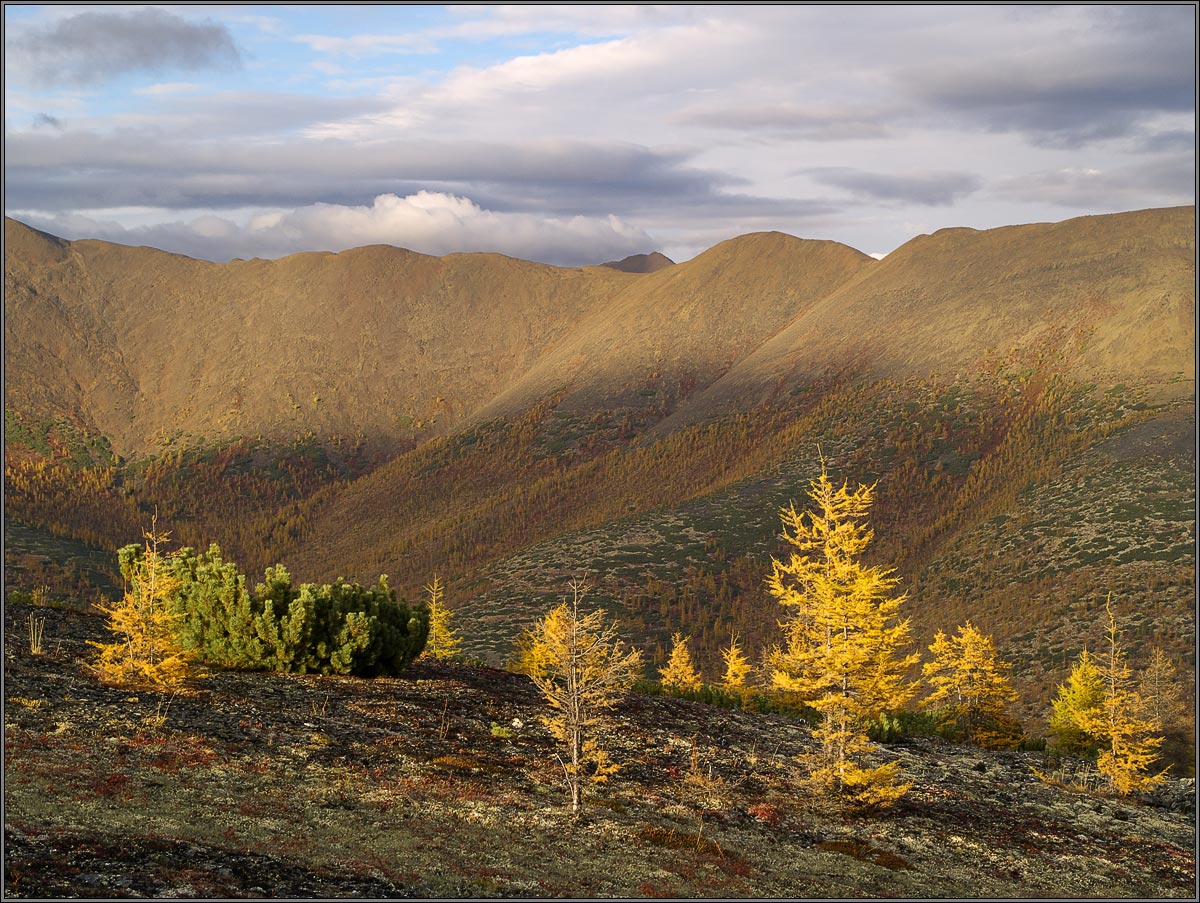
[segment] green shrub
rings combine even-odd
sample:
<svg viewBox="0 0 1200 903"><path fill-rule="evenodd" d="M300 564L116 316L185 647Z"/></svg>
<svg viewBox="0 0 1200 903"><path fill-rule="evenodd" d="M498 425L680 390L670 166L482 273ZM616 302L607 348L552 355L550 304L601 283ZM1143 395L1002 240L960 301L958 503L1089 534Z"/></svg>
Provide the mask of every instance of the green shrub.
<svg viewBox="0 0 1200 903"><path fill-rule="evenodd" d="M882 713L877 720L868 725L868 736L872 741L884 743L893 742L906 737L930 737L938 735L938 723L928 712L901 710L893 712Z"/></svg>
<svg viewBox="0 0 1200 903"><path fill-rule="evenodd" d="M172 556L173 575L180 583L173 600L180 617L177 633L181 645L209 664L232 669L260 669L268 656L267 646L257 632L257 620L262 608L261 603L256 605L246 588L244 576L238 573L236 564L222 560L219 547L213 543L207 552L197 555L193 549L185 547Z"/></svg>
<svg viewBox="0 0 1200 903"><path fill-rule="evenodd" d="M385 575L374 588L339 580L331 585L304 584L293 589L287 571L279 565L268 569L265 582L256 588L255 595L261 599L262 611L255 621L256 633L266 644L271 670L369 676L401 673L423 651L429 629L429 609L419 605L412 609L388 588Z"/></svg>
<svg viewBox="0 0 1200 903"><path fill-rule="evenodd" d="M281 564L267 569L263 581L251 594L233 562L224 562L216 544L200 555L190 548L181 549L168 559L179 587L172 593L172 604L179 616L176 631L180 644L202 662L224 668L367 676L400 674L423 650L429 631L429 610L421 605L411 608L388 587L385 575L373 588L339 580L331 585L304 584L293 588L289 572ZM144 553L140 544L123 547L117 555L124 576Z"/></svg>

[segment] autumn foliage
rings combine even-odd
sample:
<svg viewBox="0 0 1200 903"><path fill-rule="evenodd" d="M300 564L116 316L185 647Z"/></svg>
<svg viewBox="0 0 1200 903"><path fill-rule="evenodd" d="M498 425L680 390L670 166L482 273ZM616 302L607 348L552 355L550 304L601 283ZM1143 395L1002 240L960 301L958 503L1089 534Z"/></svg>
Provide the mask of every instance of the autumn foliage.
<svg viewBox="0 0 1200 903"><path fill-rule="evenodd" d="M923 675L932 690L923 704L934 713L942 727L953 736L983 746L1009 746L1021 736L1020 728L1006 712L1006 706L1019 698L1009 682L1010 666L996 657L991 637L984 634L969 621L951 638L939 630L929 649L933 659L923 666Z"/></svg>
<svg viewBox="0 0 1200 903"><path fill-rule="evenodd" d="M692 662L688 646L688 639L677 632L672 638L672 650L666 666L660 670L661 681L664 688L674 691L692 691L700 689L702 682L700 676Z"/></svg>
<svg viewBox="0 0 1200 903"><path fill-rule="evenodd" d="M558 756L571 797L572 811L578 811L584 782L602 783L617 767L609 758L600 743L600 726L604 716L639 675L642 655L636 650L628 650L618 638L617 624L605 622L604 611L597 610L584 614L579 607L586 589L580 582L571 582L572 597L549 612L520 638L517 657L521 667L543 694L551 711L543 721L565 751Z"/></svg>
<svg viewBox="0 0 1200 903"><path fill-rule="evenodd" d="M812 510L799 514L793 505L781 512L785 538L793 550L786 562L774 558L767 589L789 612L784 628L787 645L772 658L774 686L798 694L823 716L814 736L822 746L811 779L818 789L840 795L857 807L888 807L908 790L898 779L899 763L870 767L860 763L870 747L866 725L884 713L900 708L915 692L905 675L918 656L903 651L909 642L909 623L897 616L905 597L892 594L899 581L885 568L864 565L860 559L874 535L865 522L874 496L872 486L835 488L823 466L821 476L809 485Z"/></svg>
<svg viewBox="0 0 1200 903"><path fill-rule="evenodd" d="M1100 741L1102 745L1097 764L1099 770L1107 779L1109 788L1122 795L1150 788L1164 780L1161 773L1149 773L1157 758L1156 751L1163 741L1160 723L1148 713L1145 701L1137 689L1122 646L1110 598L1106 607L1108 623L1107 652L1098 662L1098 671L1104 695L1100 706L1080 712L1078 716L1079 725L1083 731Z"/></svg>
<svg viewBox="0 0 1200 903"><path fill-rule="evenodd" d="M430 583L426 585L425 590L428 595L429 623L429 634L425 649L426 653L436 658L443 659L453 658L461 652L462 638L452 624L453 612L444 604L444 587L439 577L435 575Z"/></svg>
<svg viewBox="0 0 1200 903"><path fill-rule="evenodd" d="M177 639L177 628L180 617L173 601L179 583L162 548L168 542L169 534L157 532L157 518L144 534L146 542L144 554L122 562L127 588L122 598L114 604L96 606L108 619L109 630L119 638L113 643L91 643L100 650L94 667L101 680L123 686L145 686L170 689L182 685L189 674L191 656Z"/></svg>

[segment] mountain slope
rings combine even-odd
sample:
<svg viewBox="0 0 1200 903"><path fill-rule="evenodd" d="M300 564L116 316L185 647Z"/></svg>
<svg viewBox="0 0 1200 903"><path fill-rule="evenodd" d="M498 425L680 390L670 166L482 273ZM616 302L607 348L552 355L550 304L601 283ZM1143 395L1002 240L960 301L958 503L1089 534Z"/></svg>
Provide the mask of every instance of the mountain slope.
<svg viewBox="0 0 1200 903"><path fill-rule="evenodd" d="M600 267L557 269L486 254L431 258L388 247L219 265L97 242L64 242L8 222L6 353L13 434L36 435L34 415L69 417L109 435L116 451L154 452L158 437L187 429L193 435L150 460L86 471L6 458L6 509L35 529L113 549L136 539L145 512L158 510L180 544L219 543L252 577L281 560L302 580L375 580L382 571L411 598L436 572L466 627L468 652L503 661L517 632L581 572L601 583L592 598L617 607L632 638L654 658L674 630L693 634L697 659L711 671L733 630L760 651L777 638L778 607L762 589L770 555L779 553L777 508L798 502L824 459L837 480L878 484L873 553L911 588L917 641L969 619L995 634L1000 652L1019 665L1024 712L1036 719L1081 645L1099 641L1095 606L1112 590L1119 615L1135 626L1134 657L1160 646L1194 673L1195 441L1194 378L1195 319L1194 208L1175 208L990 230L953 229L915 239L880 262L842 245L766 232L740 237L657 273L631 274ZM387 459L347 465L334 436L363 436L388 450ZM69 457L63 433L41 443L45 456ZM247 438L260 434L284 440L282 449Z"/></svg>
<svg viewBox="0 0 1200 903"><path fill-rule="evenodd" d="M652 405L662 411L718 378L790 321L877 264L872 258L837 242L805 240L775 232L751 234L726 241L686 262L633 280L610 304L593 307L558 346L482 412L482 416L510 413L566 384L571 389L567 410L582 410L609 405Z"/></svg>
<svg viewBox="0 0 1200 903"><path fill-rule="evenodd" d="M711 416L714 410L741 407L806 382L831 369L853 369L860 373L898 378L935 373L951 377L1016 351L1031 350L1060 355L1065 372L1083 381L1148 385L1172 397L1187 397L1195 382L1195 207L1181 207L986 230L948 229L913 239L868 271L802 312L700 396L670 425Z"/></svg>
<svg viewBox="0 0 1200 903"><path fill-rule="evenodd" d="M158 436L179 431L209 438L264 434L286 439L301 432L361 436L393 445L458 421L524 371L591 306L605 302L628 276L599 268L560 269L487 254L453 255L439 259L381 245L337 253L300 254L275 261L253 260L214 264L156 251L95 241L59 242L7 219L5 342L9 406L28 414L77 410L122 453L145 452Z"/></svg>
<svg viewBox="0 0 1200 903"><path fill-rule="evenodd" d="M1175 208L990 230L952 229L915 239L880 262L839 244L764 232L730 240L683 264L634 277L603 267L560 269L482 253L433 258L386 246L221 264L95 241L64 242L6 219L6 355L9 407L32 415L71 411L125 453L147 451L159 436L186 433L211 439L241 435L338 434L399 446L466 421L519 412L565 386L569 411L619 407L649 411L650 422L685 406L663 429L762 401L833 371L905 377L962 373L1009 351L1041 345L1064 354L1068 372L1090 381L1174 384L1176 397L1194 382L1194 208Z"/></svg>

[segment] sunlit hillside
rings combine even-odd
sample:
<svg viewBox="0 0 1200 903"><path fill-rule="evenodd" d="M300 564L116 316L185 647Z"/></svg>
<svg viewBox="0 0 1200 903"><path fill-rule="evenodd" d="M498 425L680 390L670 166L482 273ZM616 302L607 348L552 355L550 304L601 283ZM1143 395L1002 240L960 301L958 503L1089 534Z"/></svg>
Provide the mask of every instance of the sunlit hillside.
<svg viewBox="0 0 1200 903"><path fill-rule="evenodd" d="M772 555L780 554L779 507L800 503L823 458L835 479L878 484L871 560L899 569L918 644L969 619L991 631L1014 670L1024 716L1036 723L1077 652L1101 639L1099 612L1108 593L1131 628L1135 655L1162 647L1194 674L1195 420L1194 208L1174 208L983 231L955 229L916 238L880 262L840 244L762 232L727 241L687 262L638 273L603 267L560 269L482 253L432 258L389 247L217 264L95 241L64 242L6 220L6 571L14 585L46 583L84 593L113 550L138 538L155 508L178 544L218 544L253 578L278 560L303 579L372 581L382 572L411 597L436 573L444 580L471 655L503 663L518 632L563 593L568 578L585 575L657 667L675 630L691 634L700 666L715 679L721 648L735 632L758 654L778 639L779 608L763 590Z"/></svg>

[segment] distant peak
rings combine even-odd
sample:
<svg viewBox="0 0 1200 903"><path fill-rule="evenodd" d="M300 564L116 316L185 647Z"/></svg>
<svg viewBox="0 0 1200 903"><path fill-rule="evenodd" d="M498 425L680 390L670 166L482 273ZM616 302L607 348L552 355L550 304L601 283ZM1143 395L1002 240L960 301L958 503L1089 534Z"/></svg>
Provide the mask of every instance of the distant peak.
<svg viewBox="0 0 1200 903"><path fill-rule="evenodd" d="M651 273L674 265L674 261L659 252L653 252L648 254L638 254L629 256L619 261L605 262L602 266L629 273Z"/></svg>

